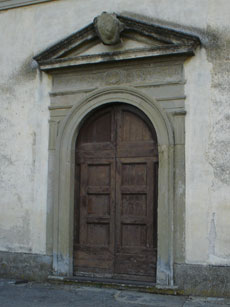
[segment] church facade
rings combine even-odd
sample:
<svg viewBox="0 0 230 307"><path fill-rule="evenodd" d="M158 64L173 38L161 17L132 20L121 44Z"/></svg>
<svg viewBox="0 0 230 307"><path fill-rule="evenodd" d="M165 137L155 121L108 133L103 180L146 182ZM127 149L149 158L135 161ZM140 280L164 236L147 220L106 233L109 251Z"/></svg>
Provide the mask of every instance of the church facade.
<svg viewBox="0 0 230 307"><path fill-rule="evenodd" d="M133 5L128 1L107 2L97 1L97 7L93 1L7 1L0 3L1 42L1 65L0 96L2 111L0 117L1 212L0 221L0 275L38 280L53 279L84 279L105 282L121 280L125 282L146 283L156 289L178 291L187 294L218 296L230 296L230 247L229 230L230 206L230 163L229 53L230 43L228 14L230 4L225 0L219 5L214 1L175 1L173 5L168 1L147 1Z"/></svg>

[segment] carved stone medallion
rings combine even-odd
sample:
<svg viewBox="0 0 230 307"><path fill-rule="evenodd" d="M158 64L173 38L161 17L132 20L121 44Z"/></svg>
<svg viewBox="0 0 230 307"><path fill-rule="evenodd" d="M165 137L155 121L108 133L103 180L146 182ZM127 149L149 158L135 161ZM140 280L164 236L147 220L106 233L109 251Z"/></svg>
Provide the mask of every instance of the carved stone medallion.
<svg viewBox="0 0 230 307"><path fill-rule="evenodd" d="M103 12L102 14L94 19L94 23L95 29L97 34L101 40L105 45L112 45L116 44L120 42L120 34L124 29L125 25L119 21L116 15L117 14L110 14L106 12Z"/></svg>

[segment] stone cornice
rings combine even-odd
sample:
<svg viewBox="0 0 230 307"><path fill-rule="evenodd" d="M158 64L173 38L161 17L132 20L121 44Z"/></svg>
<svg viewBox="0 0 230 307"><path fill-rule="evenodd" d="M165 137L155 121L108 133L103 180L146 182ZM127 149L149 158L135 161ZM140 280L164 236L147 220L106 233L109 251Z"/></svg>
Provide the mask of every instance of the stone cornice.
<svg viewBox="0 0 230 307"><path fill-rule="evenodd" d="M39 3L55 1L56 0L3 0L1 1L0 2L0 10L5 10L19 7L24 6L35 4L39 4Z"/></svg>
<svg viewBox="0 0 230 307"><path fill-rule="evenodd" d="M121 34L121 38L126 39L136 40L142 41L142 45L131 49L117 48L98 52L91 54L86 54L81 51L97 44L103 45L98 36L93 23L76 32L34 57L34 59L38 64L41 70L51 70L61 68L71 67L88 64L92 64L104 62L111 62L115 61L164 56L177 55L181 55L190 56L194 55L195 50L200 43L200 41L198 37L154 24L150 24L123 16L116 15L119 20L124 24L125 28ZM148 42L147 47L145 42Z"/></svg>

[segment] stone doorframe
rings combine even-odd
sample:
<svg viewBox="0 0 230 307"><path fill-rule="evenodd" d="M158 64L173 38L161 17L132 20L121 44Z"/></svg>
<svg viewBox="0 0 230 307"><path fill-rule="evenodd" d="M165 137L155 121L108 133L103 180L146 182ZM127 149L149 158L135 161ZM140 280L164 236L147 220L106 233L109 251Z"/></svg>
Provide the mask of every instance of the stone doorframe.
<svg viewBox="0 0 230 307"><path fill-rule="evenodd" d="M88 113L92 111L96 108L105 104L117 102L126 103L136 107L146 114L155 128L158 140L159 162L158 197L158 222L157 277L156 275L157 284L167 286L173 286L173 257L174 253L173 234L173 210L174 206L175 164L174 156L175 146L173 129L166 113L155 100L132 88L114 86L94 91L86 98L82 99L80 103L72 107L68 116L64 119L59 128L55 152L56 166L55 164L54 193L54 217L53 264L54 274L68 276L73 276L73 238L74 216L74 195L75 143L82 121Z"/></svg>

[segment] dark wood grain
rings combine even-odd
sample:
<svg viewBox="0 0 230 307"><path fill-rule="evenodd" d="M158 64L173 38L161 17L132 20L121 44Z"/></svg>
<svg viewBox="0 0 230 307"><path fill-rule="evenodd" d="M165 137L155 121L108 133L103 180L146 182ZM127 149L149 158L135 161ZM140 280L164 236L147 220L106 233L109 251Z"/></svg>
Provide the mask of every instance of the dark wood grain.
<svg viewBox="0 0 230 307"><path fill-rule="evenodd" d="M118 103L109 105L95 112L85 120L80 131L76 144L75 201L74 256L74 274L83 273L101 274L105 277L109 274L115 278L121 278L137 280L154 281L156 273L157 245L157 176L158 160L157 139L155 131L147 117L137 109L128 105Z"/></svg>

